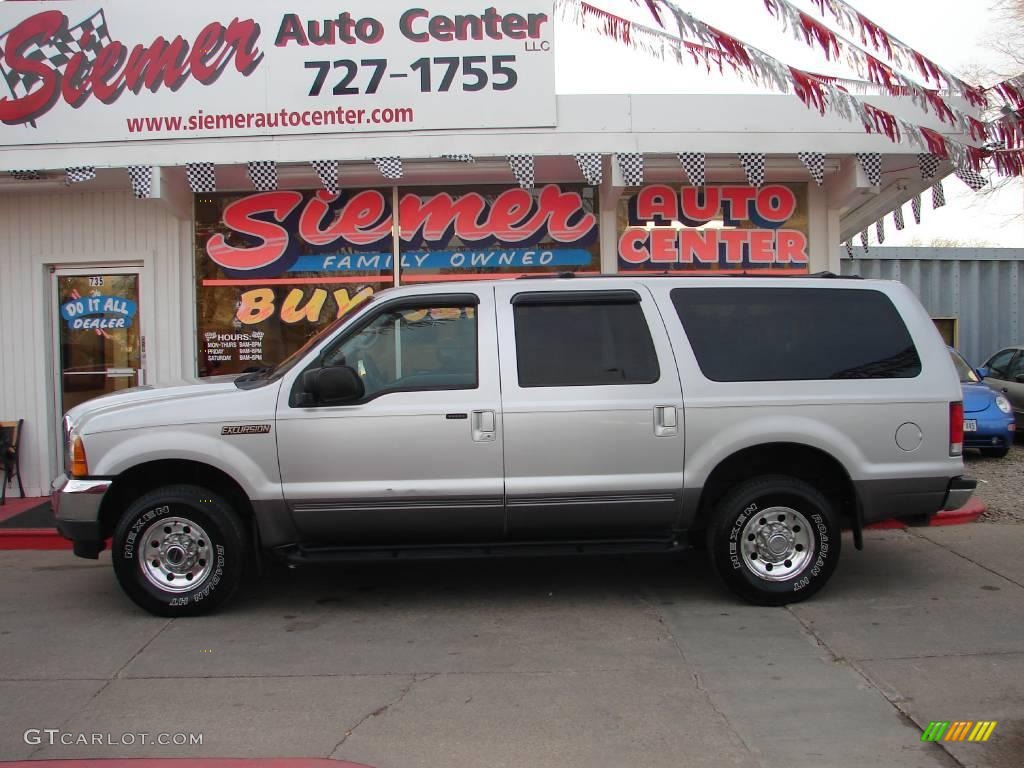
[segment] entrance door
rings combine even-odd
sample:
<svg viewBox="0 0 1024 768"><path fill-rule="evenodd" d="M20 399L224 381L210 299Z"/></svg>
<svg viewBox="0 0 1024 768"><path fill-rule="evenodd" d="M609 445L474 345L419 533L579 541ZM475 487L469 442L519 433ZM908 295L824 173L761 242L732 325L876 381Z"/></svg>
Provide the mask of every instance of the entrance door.
<svg viewBox="0 0 1024 768"><path fill-rule="evenodd" d="M57 371L57 409L61 413L93 398L144 384L144 355L139 312L140 290L140 273L139 269L121 268L114 270L57 270L54 275L55 307L55 359Z"/></svg>

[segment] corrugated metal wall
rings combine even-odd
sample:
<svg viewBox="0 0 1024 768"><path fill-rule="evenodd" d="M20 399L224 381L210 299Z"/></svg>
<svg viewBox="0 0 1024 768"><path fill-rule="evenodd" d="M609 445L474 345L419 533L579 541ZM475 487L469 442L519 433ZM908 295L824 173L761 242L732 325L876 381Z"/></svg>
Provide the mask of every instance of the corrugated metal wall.
<svg viewBox="0 0 1024 768"><path fill-rule="evenodd" d="M1024 343L1024 316L1020 305L1024 290L1024 249L904 248L872 248L867 254L855 246L853 260L842 250L841 274L902 281L916 294L933 317L959 317L959 348L971 365L979 365L990 355L1006 345Z"/></svg>
<svg viewBox="0 0 1024 768"><path fill-rule="evenodd" d="M47 493L51 479L58 471L53 456L57 428L53 402L52 319L50 265L71 266L136 263L143 265L141 314L147 343L147 380L164 381L180 378L183 372L195 374L189 358L193 354L192 329L193 300L190 223L178 220L158 201L136 201L130 193L110 192L79 193L70 191L45 194L0 195L0 416L0 420L26 419L20 462L27 492L31 495Z"/></svg>

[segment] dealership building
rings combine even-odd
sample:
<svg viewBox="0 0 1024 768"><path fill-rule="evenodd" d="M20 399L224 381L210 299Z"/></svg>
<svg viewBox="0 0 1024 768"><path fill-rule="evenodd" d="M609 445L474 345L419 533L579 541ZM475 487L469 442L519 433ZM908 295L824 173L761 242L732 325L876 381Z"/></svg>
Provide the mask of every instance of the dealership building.
<svg viewBox="0 0 1024 768"><path fill-rule="evenodd" d="M954 167L940 159L923 174L919 147L865 131L862 123L808 108L794 95L577 95L555 93L553 2L516 0L486 11L465 0L447 1L448 16L409 6L323 18L327 3L311 2L313 20L273 8L271 3L181 1L170 7L110 0L101 6L80 2L20 2L1 5L0 221L0 420L25 419L20 464L27 494L42 496L61 467L60 422L64 410L103 393L274 364L367 297L393 286L543 274L791 275L840 270L841 245L928 191ZM872 102L891 114L959 142L969 138L907 99L877 95Z"/></svg>

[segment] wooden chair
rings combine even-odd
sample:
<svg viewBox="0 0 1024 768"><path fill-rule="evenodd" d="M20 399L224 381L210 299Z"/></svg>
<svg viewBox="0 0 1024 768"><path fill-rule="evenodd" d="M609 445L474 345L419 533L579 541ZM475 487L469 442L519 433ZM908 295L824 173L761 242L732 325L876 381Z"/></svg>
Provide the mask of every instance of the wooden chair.
<svg viewBox="0 0 1024 768"><path fill-rule="evenodd" d="M25 494L20 473L19 458L19 446L23 423L23 418L17 421L0 422L0 469L3 473L2 483L0 483L0 505L5 504L7 486L11 483L13 478L17 478L21 498L25 498Z"/></svg>

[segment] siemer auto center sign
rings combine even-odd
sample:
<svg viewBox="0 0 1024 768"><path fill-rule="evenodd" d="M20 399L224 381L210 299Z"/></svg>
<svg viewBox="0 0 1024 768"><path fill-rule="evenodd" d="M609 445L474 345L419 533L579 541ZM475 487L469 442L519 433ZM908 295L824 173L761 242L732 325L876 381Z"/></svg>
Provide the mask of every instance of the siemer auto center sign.
<svg viewBox="0 0 1024 768"><path fill-rule="evenodd" d="M305 0L292 4L268 0L177 0L171 4L133 0L76 0L72 2L10 2L0 4L0 145L228 136L492 127L539 127L555 125L552 0L446 0L442 3Z"/></svg>

